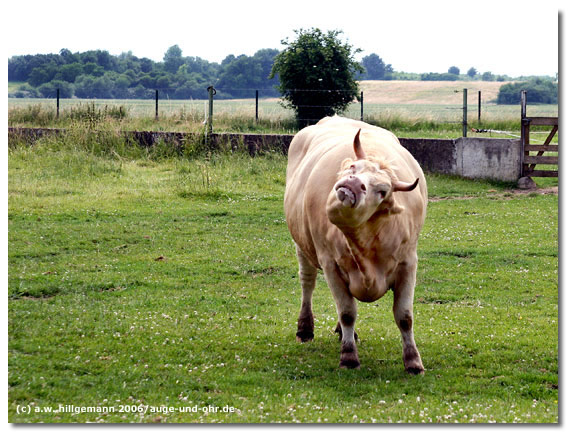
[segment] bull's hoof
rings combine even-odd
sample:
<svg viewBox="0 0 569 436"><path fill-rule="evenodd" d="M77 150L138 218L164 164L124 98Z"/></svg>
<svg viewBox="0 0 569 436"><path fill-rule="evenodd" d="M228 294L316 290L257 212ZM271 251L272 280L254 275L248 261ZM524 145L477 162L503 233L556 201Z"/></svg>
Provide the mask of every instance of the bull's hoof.
<svg viewBox="0 0 569 436"><path fill-rule="evenodd" d="M405 347L403 355L403 360L406 372L416 375L424 373L424 367L419 353L416 347Z"/></svg>
<svg viewBox="0 0 569 436"><path fill-rule="evenodd" d="M406 367L405 369L407 373L414 375L420 375L424 374L424 368L422 367Z"/></svg>
<svg viewBox="0 0 569 436"><path fill-rule="evenodd" d="M359 360L356 355L355 359L354 357L342 357L340 361L339 367L342 369L360 369L360 364Z"/></svg>
<svg viewBox="0 0 569 436"><path fill-rule="evenodd" d="M306 342L311 341L314 339L314 335L313 331L297 331L296 336L296 341L302 343Z"/></svg>
<svg viewBox="0 0 569 436"><path fill-rule="evenodd" d="M342 343L340 358L340 368L356 369L360 367L360 363L355 343Z"/></svg>

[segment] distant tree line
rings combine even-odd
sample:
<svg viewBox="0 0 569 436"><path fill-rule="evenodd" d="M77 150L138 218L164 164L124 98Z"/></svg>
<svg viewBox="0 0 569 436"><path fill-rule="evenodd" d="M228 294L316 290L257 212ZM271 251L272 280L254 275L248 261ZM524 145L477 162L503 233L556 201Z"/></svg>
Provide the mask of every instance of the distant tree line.
<svg viewBox="0 0 569 436"><path fill-rule="evenodd" d="M98 50L76 53L63 49L57 54L46 54L14 56L8 60L8 81L25 82L10 97L55 97L58 88L62 98L153 98L156 88L161 94L162 98L181 99L207 99L207 87L213 84L221 91L216 95L220 98L234 98L251 97L255 89L262 89L264 96L279 96L275 87L278 83L278 78L268 79L275 58L279 51L275 49L261 49L252 56L241 55L239 56L229 55L220 64L207 61L198 57L184 57L179 46L175 45L167 49L162 62L156 62L147 58L139 58L129 52L116 56L110 55L108 51Z"/></svg>
<svg viewBox="0 0 569 436"><path fill-rule="evenodd" d="M262 97L281 97L278 74L270 76L279 51L275 49L261 49L252 56L240 55L229 55L220 63L210 62L199 57L185 56L177 44L167 49L160 63L147 58L138 58L128 51L117 56L103 50L94 50L75 54L64 48L57 54L44 54L12 56L8 61L8 81L13 82L23 82L16 91L10 92L9 97L55 97L58 89L62 98L87 98L148 99L154 97L155 90L159 90L161 98L180 99L207 99L207 86L214 85L218 92L215 98L251 98L256 90L260 90ZM375 52L362 58L358 68L354 68L353 74L356 80L407 80L440 81L476 80L489 81L512 81L511 77L485 72L481 74L472 66L464 75L457 66L451 66L446 73L408 73L394 71L392 65L386 63ZM519 104L519 91L524 85L528 91L528 103L557 103L557 85L552 78L532 78L520 84L509 84L501 87L498 104Z"/></svg>

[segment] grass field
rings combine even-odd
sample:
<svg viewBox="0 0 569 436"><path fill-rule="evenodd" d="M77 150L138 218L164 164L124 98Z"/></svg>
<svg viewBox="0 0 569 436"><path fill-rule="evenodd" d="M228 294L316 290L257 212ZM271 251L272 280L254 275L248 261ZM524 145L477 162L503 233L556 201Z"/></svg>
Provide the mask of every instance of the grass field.
<svg viewBox="0 0 569 436"><path fill-rule="evenodd" d="M468 120L471 128L484 128L507 133L469 133L470 136L511 137L520 133L520 105L495 105L499 88L504 82L363 81L360 86L364 93L364 117L366 121L385 127L401 137L426 137L455 138L462 135L462 124L463 88L468 89ZM88 107L92 104L99 113L122 108L126 116L116 122L117 128L129 130L182 131L203 131L208 102L201 100L172 100L162 97L159 102L159 119L155 120L155 100L92 100L62 99L60 103L60 120L55 119L56 105L54 99L9 99L9 126L55 127L67 127L78 118L72 114L88 112ZM292 111L283 108L275 98L259 100L259 123L255 122L255 98L238 100L214 100L214 132L227 132L295 133L297 129ZM528 116L558 116L558 105L529 105ZM346 111L345 116L360 119L361 105L355 101ZM478 124L478 91L482 92L481 122Z"/></svg>
<svg viewBox="0 0 569 436"><path fill-rule="evenodd" d="M298 345L295 336L300 294L296 260L282 211L286 157L270 154L255 158L221 153L190 159L124 149L94 149L70 140L66 143L41 142L32 148L19 146L9 149L8 223L9 227L9 339L9 422L461 422L558 422L558 200L556 194L517 194L509 185L428 174L430 199L428 215L419 245L420 260L415 300L415 337L426 368L425 376L407 376L402 365L400 337L391 312L392 293L372 304L360 304L357 324L361 371L339 370L339 342L333 331L336 324L335 306L323 279L320 275L314 297L315 341Z"/></svg>

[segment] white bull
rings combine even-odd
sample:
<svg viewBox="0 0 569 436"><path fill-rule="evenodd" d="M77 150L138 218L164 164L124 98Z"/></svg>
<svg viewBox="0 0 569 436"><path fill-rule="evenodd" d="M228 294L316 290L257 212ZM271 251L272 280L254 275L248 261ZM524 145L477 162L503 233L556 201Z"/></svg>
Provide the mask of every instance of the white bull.
<svg viewBox="0 0 569 436"><path fill-rule="evenodd" d="M425 371L413 336L413 299L417 267L417 241L426 215L427 199L427 186L422 170L410 153L402 147L396 137L386 130L360 122L337 117L323 119L315 125L303 129L294 138L289 148L286 187L284 203L287 224L296 245L302 294L301 308L298 323L297 340L304 342L313 339L314 322L312 311L312 297L318 269L322 269L336 303L339 322L337 329L341 338L340 367L357 368L360 364L355 341L356 300L371 302L380 298L391 288L394 292L393 314L403 340L403 360L406 371L417 374Z"/></svg>

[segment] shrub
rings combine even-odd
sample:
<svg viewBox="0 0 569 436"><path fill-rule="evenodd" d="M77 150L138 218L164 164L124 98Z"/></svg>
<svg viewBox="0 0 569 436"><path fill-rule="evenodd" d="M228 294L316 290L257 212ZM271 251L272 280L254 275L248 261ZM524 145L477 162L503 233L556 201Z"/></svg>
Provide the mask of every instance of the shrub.
<svg viewBox="0 0 569 436"><path fill-rule="evenodd" d="M527 82L510 83L502 86L499 91L497 103L500 104L519 104L522 90L527 90L527 103L558 104L558 84L550 80L546 80L537 78Z"/></svg>

